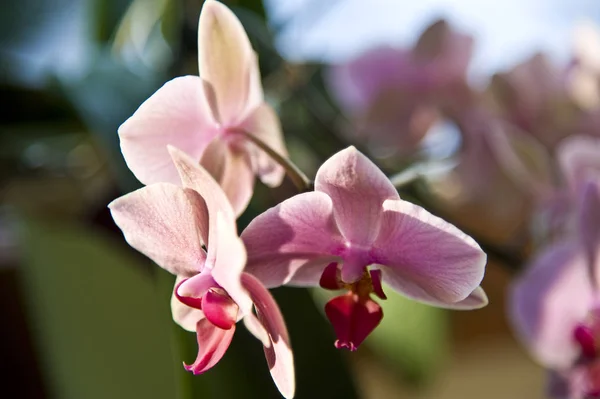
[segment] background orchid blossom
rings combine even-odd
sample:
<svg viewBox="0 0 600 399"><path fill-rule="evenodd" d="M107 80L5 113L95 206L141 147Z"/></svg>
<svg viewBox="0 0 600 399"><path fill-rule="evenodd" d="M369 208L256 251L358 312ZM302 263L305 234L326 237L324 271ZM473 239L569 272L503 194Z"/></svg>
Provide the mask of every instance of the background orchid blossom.
<svg viewBox="0 0 600 399"><path fill-rule="evenodd" d="M243 243L237 234L234 213L223 191L208 173L182 151L171 147L170 152L175 166L181 177L183 188L169 183L158 183L147 186L117 199L109 205L114 220L122 230L128 243L177 277L171 305L174 320L187 331L196 331L198 342L198 355L194 363L184 367L195 374L203 373L212 367L222 358L232 339L237 321L242 318L249 331L263 342L267 361L276 385L286 399L294 396L294 368L287 330L278 306L272 297L259 280L243 271L246 261L246 253ZM252 304L258 312L258 320L252 312Z"/></svg>
<svg viewBox="0 0 600 399"><path fill-rule="evenodd" d="M400 49L389 47L378 47L369 50L349 62L333 66L328 72L327 80L331 93L340 105L343 111L352 119L356 137L367 143L373 150L399 152L405 156L414 151L431 126L440 118L439 107L457 103L465 85L467 67L471 58L473 41L471 37L452 30L446 21L440 20L430 25L421 35L414 47L410 49Z"/></svg>
<svg viewBox="0 0 600 399"><path fill-rule="evenodd" d="M577 234L547 247L535 259L521 278L513 285L510 300L511 319L518 335L537 361L552 371L550 396L562 399L584 399L600 396L600 293L599 289L600 257L600 236L597 229L600 224L600 180L594 179L587 182L581 192Z"/></svg>
<svg viewBox="0 0 600 399"><path fill-rule="evenodd" d="M386 176L367 158L352 146L335 154L319 168L315 181L315 191L297 195L268 210L253 220L241 235L248 251L247 271L255 275L269 288L285 284L300 286L322 286L329 289L346 289L348 294L335 298L326 305L326 312L338 336L337 347L346 347L354 350L379 323L383 315L380 307L370 297L371 292L383 299L382 281L408 297L431 305L451 308L470 309L486 306L487 298L479 285L483 277L486 257L474 240L453 226L416 205L402 200Z"/></svg>
<svg viewBox="0 0 600 399"><path fill-rule="evenodd" d="M241 214L251 198L256 174L267 186L279 186L284 176L284 170L248 138L249 134L282 156L287 155L278 118L273 109L264 101L257 58L241 23L227 7L217 1L207 0L204 4L200 15L198 32L199 62L200 76L186 76L176 78L168 82L141 105L137 111L119 128L122 152L129 167L136 177L144 184L163 182L179 184L179 177L167 150L167 145L174 145L202 164L220 184L230 201L236 214Z"/></svg>

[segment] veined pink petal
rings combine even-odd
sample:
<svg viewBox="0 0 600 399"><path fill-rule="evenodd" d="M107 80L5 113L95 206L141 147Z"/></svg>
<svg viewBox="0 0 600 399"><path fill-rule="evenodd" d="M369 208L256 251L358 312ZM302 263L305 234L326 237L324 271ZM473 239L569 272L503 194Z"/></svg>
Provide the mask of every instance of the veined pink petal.
<svg viewBox="0 0 600 399"><path fill-rule="evenodd" d="M489 301L487 295L484 290L480 287L478 287L466 298L458 302L453 303L449 303L437 300L420 300L420 302L425 303L429 305L447 309L456 310L474 310L482 308L488 305Z"/></svg>
<svg viewBox="0 0 600 399"><path fill-rule="evenodd" d="M109 204L110 211L116 224L120 227L128 243L133 247L151 259L163 268L176 275L190 276L200 272L204 265L206 258L202 245L205 241L208 219L204 203L197 193L191 190L185 190L168 183L157 183L140 189L119 198Z"/></svg>
<svg viewBox="0 0 600 399"><path fill-rule="evenodd" d="M512 286L509 307L512 324L521 339L540 363L550 368L559 369L569 367L579 355L579 348L573 337L575 329L579 323L583 322L591 309L593 296L587 265L583 253L575 243L568 242L545 249L532 263L521 278Z"/></svg>
<svg viewBox="0 0 600 399"><path fill-rule="evenodd" d="M264 103L264 94L261 79L258 56L256 52L253 52L252 63L251 61L249 74L250 76L250 84L245 114L250 112L260 106Z"/></svg>
<svg viewBox="0 0 600 399"><path fill-rule="evenodd" d="M218 284L222 286L237 304L243 314L247 314L251 307L251 301L248 295L242 287L239 279L246 262L246 253L244 245L238 236L233 210L224 192L207 171L193 162L191 158L179 150L173 147L169 147L169 151L180 174L183 185L198 192L204 199L208 210L209 220L208 247L207 262L210 266L212 276Z"/></svg>
<svg viewBox="0 0 600 399"><path fill-rule="evenodd" d="M214 263L214 255L216 250L216 246L211 246L211 239L218 236L217 227L217 218L212 216L220 212L225 219L227 225L235 225L235 216L230 204L224 192L208 171L201 167L191 158L185 153L174 147L167 148L180 175L181 181L184 187L195 190L205 201L209 216L209 224L208 241L206 244L208 247L208 259Z"/></svg>
<svg viewBox="0 0 600 399"><path fill-rule="evenodd" d="M322 271L334 258L336 248L344 244L334 220L331 198L324 193L310 192L294 196L256 217L241 234L248 253L247 272L253 274L267 287L274 287L289 283L307 283L311 285L318 284ZM302 273L305 268L307 273Z"/></svg>
<svg viewBox="0 0 600 399"><path fill-rule="evenodd" d="M264 103L255 109L243 123L240 128L259 139L280 155L287 157L288 155L285 145L279 119L274 110L268 104ZM252 148L254 154L253 161L254 169L262 182L271 187L275 187L280 185L285 175L284 169L267 154L253 144L248 143Z"/></svg>
<svg viewBox="0 0 600 399"><path fill-rule="evenodd" d="M315 180L315 190L325 193L331 197L333 204L333 210L337 224L341 232L346 239L354 244L363 245L370 245L377 236L383 213L382 203L388 199L399 199L397 191L386 176L366 157L352 146L337 153L330 158L319 168Z"/></svg>
<svg viewBox="0 0 600 399"><path fill-rule="evenodd" d="M185 369L194 373L195 375L203 373L211 368L222 358L229 346L235 331L235 323L230 329L226 330L217 327L212 324L206 319L202 319L197 324L196 330L198 346L198 354L194 363L190 365L184 364Z"/></svg>
<svg viewBox="0 0 600 399"><path fill-rule="evenodd" d="M377 326L383 318L383 313L381 307L371 299L361 300L354 293L349 293L344 295L333 298L325 305L325 312L335 331L337 338L335 345L338 348L346 348L354 352L364 340Z"/></svg>
<svg viewBox="0 0 600 399"><path fill-rule="evenodd" d="M229 8L217 1L207 0L204 4L200 15L198 35L199 61L200 76L211 85L214 91L219 121L226 126L231 126L246 116L251 84L251 80L255 79L254 71L256 60L252 47L241 23Z"/></svg>
<svg viewBox="0 0 600 399"><path fill-rule="evenodd" d="M449 305L463 300L478 287L484 275L486 256L474 240L455 227L418 206L402 200L388 200L383 203L384 211L379 235L373 246L374 263L381 264L385 282L397 291L413 299L425 302L442 302Z"/></svg>
<svg viewBox="0 0 600 399"><path fill-rule="evenodd" d="M477 287L468 297L463 300L449 306L451 309L460 310L470 310L479 309L486 306L489 302L487 295L482 287Z"/></svg>
<svg viewBox="0 0 600 399"><path fill-rule="evenodd" d="M168 182L179 185L179 177L167 150L167 145L173 145L183 150L197 160L217 132L214 119L205 95L202 80L195 76L184 76L169 81L141 105L131 117L120 126L118 131L122 153L129 167L139 181L147 185L156 182Z"/></svg>
<svg viewBox="0 0 600 399"><path fill-rule="evenodd" d="M255 179L251 164L250 155L241 149L231 147L227 142L220 138L215 138L207 148L201 159L201 164L215 179L219 184L225 193L234 210L235 214L238 216L245 210L252 196Z"/></svg>
<svg viewBox="0 0 600 399"><path fill-rule="evenodd" d="M564 139L559 145L557 151L558 160L565 178L573 194L577 195L578 192L589 178L600 178L600 139L595 137L581 135L577 135Z"/></svg>
<svg viewBox="0 0 600 399"><path fill-rule="evenodd" d="M176 280L172 296L170 301L173 320L184 329L191 332L195 332L196 328L197 322L204 318L204 314L201 310L187 306L180 301L175 291L186 277L178 276Z"/></svg>
<svg viewBox="0 0 600 399"><path fill-rule="evenodd" d="M290 341L285 323L279 307L271 295L258 279L247 273L243 273L242 278L243 286L247 289L251 296L259 319L265 328L271 340L271 345L268 347L264 346L265 355L274 381L281 393L286 398L293 398L295 390L295 378L293 354L290 345Z"/></svg>
<svg viewBox="0 0 600 399"><path fill-rule="evenodd" d="M232 299L237 303L243 316L251 312L252 302L246 290L242 287L240 278L243 270L246 264L246 251L242 240L238 237L235 224L231 224L224 215L220 212L216 214L217 224L217 237L212 242L216 247L215 263L211 273L216 282L224 288Z"/></svg>

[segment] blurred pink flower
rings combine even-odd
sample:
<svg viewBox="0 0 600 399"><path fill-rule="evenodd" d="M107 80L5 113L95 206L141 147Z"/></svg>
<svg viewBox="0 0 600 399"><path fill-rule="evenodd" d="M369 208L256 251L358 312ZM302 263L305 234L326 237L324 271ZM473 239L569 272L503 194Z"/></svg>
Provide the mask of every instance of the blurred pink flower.
<svg viewBox="0 0 600 399"><path fill-rule="evenodd" d="M578 206L578 229L577 234L545 249L536 257L525 273L512 287L509 306L512 323L519 337L539 363L553 371L550 392L555 398L586 399L600 394L600 295L599 288L600 258L600 180L588 180L580 194Z"/></svg>
<svg viewBox="0 0 600 399"><path fill-rule="evenodd" d="M557 147L555 165L556 172L559 176L559 182L555 181L548 196L539 205L538 210L546 219L547 228L557 230L567 230L574 224L573 220L576 216L577 203L587 185L590 180L600 180L600 138L581 135L573 135L560 142Z"/></svg>
<svg viewBox="0 0 600 399"><path fill-rule="evenodd" d="M179 150L170 146L170 152L175 166L180 174L183 188L169 183L158 183L147 186L117 199L109 205L113 217L130 245L147 256L164 269L176 275L177 279L171 303L174 320L188 331L196 331L199 350L195 362L184 367L195 374L203 373L215 365L225 353L232 339L237 321L243 317L246 327L263 343L266 357L275 383L283 395L288 398L294 395L294 368L287 330L278 306L261 282L251 275L243 272L246 261L246 250L236 231L235 215L223 191L208 173L196 164L194 160ZM258 318L252 313L252 305L257 310Z"/></svg>
<svg viewBox="0 0 600 399"><path fill-rule="evenodd" d="M557 152L557 158L567 190L572 198L576 198L585 187L587 180L600 179L600 138L580 135L574 135L564 140L559 144Z"/></svg>
<svg viewBox="0 0 600 399"><path fill-rule="evenodd" d="M552 149L562 139L570 135L576 128L582 115L580 111L575 105L567 90L567 83L568 69L555 66L544 54L537 54L507 72L495 75L489 87L489 94L491 94L498 112L506 120L526 132L532 135L547 148Z"/></svg>
<svg viewBox="0 0 600 399"><path fill-rule="evenodd" d="M445 21L438 21L426 29L413 49L407 50L384 47L375 48L366 52L357 58L345 64L333 66L328 73L328 85L333 96L339 103L343 111L350 116L355 125L352 129L362 139L375 148L385 148L390 151L389 145L396 151L407 154L414 150L427 131L438 118L437 107L455 105L460 101L465 82L466 70L471 57L473 41L471 37L452 31Z"/></svg>
<svg viewBox="0 0 600 399"><path fill-rule="evenodd" d="M329 289L346 289L349 295L333 299L326 307L326 312L338 336L336 346L355 349L378 323L382 316L381 309L370 297L371 292L384 299L382 281L407 297L435 306L470 309L485 306L487 299L479 286L484 274L486 256L474 240L453 226L416 205L402 200L386 176L367 158L352 146L335 154L319 168L315 181L315 191L297 195L268 210L253 220L241 235L248 251L247 272L256 275L268 288L286 284L300 286L322 286Z"/></svg>
<svg viewBox="0 0 600 399"><path fill-rule="evenodd" d="M217 1L206 0L200 16L198 38L200 76L187 76L176 78L168 82L140 106L138 110L119 128L122 152L129 167L138 179L145 184L164 182L179 184L179 177L167 150L167 145L173 145L181 149L203 165L220 184L233 206L235 212L238 216L246 207L252 195L255 173L268 186L278 186L284 177L284 170L265 153L248 140L245 134L251 134L285 157L286 152L279 121L273 109L264 101L256 55L239 20L227 7Z"/></svg>

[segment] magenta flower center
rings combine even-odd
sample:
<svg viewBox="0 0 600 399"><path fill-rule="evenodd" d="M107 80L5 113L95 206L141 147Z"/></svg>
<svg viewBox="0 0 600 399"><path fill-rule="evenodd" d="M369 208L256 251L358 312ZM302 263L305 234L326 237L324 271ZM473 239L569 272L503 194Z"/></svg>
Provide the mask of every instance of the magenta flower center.
<svg viewBox="0 0 600 399"><path fill-rule="evenodd" d="M217 285L210 287L198 297L194 296L183 296L176 294L179 301L188 306L193 308L202 310L207 320L216 327L226 330L231 329L237 321L239 307L224 289Z"/></svg>

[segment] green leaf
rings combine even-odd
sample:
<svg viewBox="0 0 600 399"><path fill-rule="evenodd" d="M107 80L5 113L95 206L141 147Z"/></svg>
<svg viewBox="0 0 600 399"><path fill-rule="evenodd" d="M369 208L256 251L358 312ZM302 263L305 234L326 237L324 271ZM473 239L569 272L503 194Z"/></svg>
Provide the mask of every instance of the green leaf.
<svg viewBox="0 0 600 399"><path fill-rule="evenodd" d="M150 274L130 256L122 252L104 237L81 227L34 223L28 223L22 228L21 241L24 249L23 258L22 281L33 332L41 359L43 373L52 397L68 399L143 398L181 398L183 394L174 374L174 358L169 328L172 323L170 313L166 313L164 304L169 299L158 295Z"/></svg>

